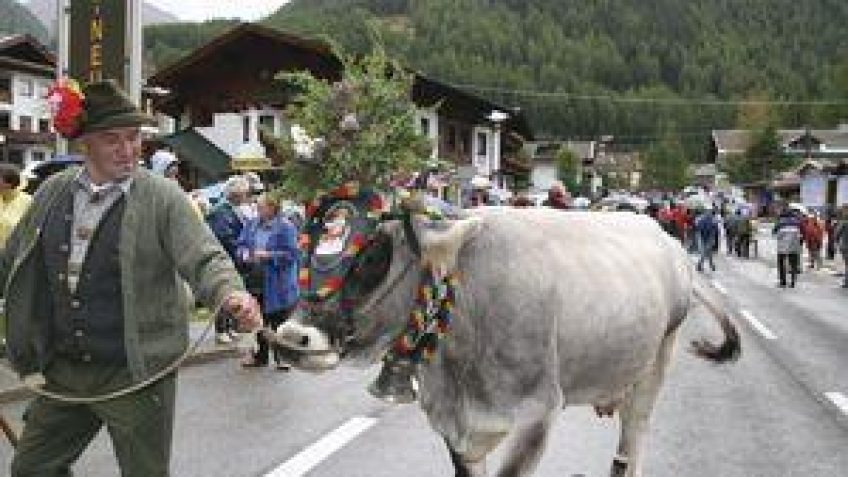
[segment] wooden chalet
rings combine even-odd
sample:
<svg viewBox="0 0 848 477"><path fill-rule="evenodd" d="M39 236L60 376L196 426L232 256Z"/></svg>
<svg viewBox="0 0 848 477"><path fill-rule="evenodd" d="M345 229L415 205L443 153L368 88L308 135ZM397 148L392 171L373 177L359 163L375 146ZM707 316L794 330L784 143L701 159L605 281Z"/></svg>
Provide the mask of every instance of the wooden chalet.
<svg viewBox="0 0 848 477"><path fill-rule="evenodd" d="M232 171L222 167L238 155L237 149L251 147L259 154L266 153L260 142L259 125L280 135L289 125L283 112L295 94L274 78L280 72L306 71L317 77L331 81L341 79L343 65L326 43L300 37L253 23L243 23L222 34L175 63L162 69L147 80L147 86L163 88L170 93L155 101L155 109L176 119L177 134L165 140L185 159L204 171L202 175L207 180L218 179ZM458 166L475 166L482 174L494 177L506 174L529 174L529 166L518 159L523 142L533 138L523 114L416 73L412 94L419 111L419 129L433 141L433 158L451 161ZM493 111L508 112L508 117L497 125L488 119ZM204 139L213 144L202 152L197 150L197 144ZM225 121L224 114L236 115ZM492 157L492 151L498 152L498 157ZM209 154L221 156L210 159Z"/></svg>

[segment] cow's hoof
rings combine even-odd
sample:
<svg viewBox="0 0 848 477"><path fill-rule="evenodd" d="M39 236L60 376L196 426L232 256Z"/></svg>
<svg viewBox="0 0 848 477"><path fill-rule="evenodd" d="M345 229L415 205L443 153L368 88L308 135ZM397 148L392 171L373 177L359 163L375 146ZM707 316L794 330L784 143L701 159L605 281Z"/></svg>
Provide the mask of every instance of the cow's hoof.
<svg viewBox="0 0 848 477"><path fill-rule="evenodd" d="M377 378L368 388L369 393L373 396L377 398L393 404L405 404L414 402L417 398L417 394L413 381L414 364L410 363L384 363L384 364Z"/></svg>

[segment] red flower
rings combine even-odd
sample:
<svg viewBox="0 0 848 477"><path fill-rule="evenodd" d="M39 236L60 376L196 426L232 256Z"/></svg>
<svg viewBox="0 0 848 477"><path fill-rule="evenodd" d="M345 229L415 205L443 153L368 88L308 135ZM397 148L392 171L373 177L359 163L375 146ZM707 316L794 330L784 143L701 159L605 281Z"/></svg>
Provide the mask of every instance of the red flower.
<svg viewBox="0 0 848 477"><path fill-rule="evenodd" d="M46 98L51 111L54 127L60 134L66 138L71 139L78 137L81 131L82 122L84 111L84 97L77 82L71 79L65 78L59 78L48 90Z"/></svg>

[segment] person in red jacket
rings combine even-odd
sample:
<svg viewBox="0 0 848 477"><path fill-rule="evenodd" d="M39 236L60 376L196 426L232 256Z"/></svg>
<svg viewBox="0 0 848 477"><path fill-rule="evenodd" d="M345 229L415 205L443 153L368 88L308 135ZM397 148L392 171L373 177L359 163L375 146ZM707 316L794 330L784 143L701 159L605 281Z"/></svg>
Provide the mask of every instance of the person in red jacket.
<svg viewBox="0 0 848 477"><path fill-rule="evenodd" d="M810 262L810 269L818 268L821 269L823 265L822 258L822 248L824 237L824 223L819 219L815 213L811 213L803 219L801 229L803 240L806 245Z"/></svg>

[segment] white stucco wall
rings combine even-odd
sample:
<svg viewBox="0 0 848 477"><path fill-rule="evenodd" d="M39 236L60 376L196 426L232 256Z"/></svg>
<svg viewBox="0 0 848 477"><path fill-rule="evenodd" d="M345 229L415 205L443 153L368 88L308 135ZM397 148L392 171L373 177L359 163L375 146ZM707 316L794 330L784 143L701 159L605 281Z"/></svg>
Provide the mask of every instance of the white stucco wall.
<svg viewBox="0 0 848 477"><path fill-rule="evenodd" d="M848 176L840 176L837 180L837 191L836 204L837 206L848 205Z"/></svg>
<svg viewBox="0 0 848 477"><path fill-rule="evenodd" d="M800 187L800 194L802 204L808 207L820 207L826 205L827 178L818 171L813 171L802 176Z"/></svg>
<svg viewBox="0 0 848 477"><path fill-rule="evenodd" d="M40 131L39 126L40 120L50 120L49 109L45 97L51 80L22 73L12 73L11 78L11 86L12 100L10 104L1 104L0 109L9 112L11 130L24 130L32 133L53 131L51 127L48 131ZM10 148L21 152L22 160L24 166L36 160L49 159L54 155L51 147L42 145L9 145ZM21 117L31 117L31 125L25 129L21 128ZM29 84L30 94L24 94Z"/></svg>
<svg viewBox="0 0 848 477"><path fill-rule="evenodd" d="M537 191L547 191L557 179L557 173L555 165L552 163L544 162L540 162L533 165L531 172L531 181L533 185L533 189Z"/></svg>
<svg viewBox="0 0 848 477"><path fill-rule="evenodd" d="M285 126L281 111L272 109L252 109L237 113L215 113L213 120L213 126L195 128L199 133L231 157L246 156L265 157L265 150L259 139L259 120L261 116L270 116L274 117L273 131L275 135L280 135L283 131ZM246 117L249 122L247 140L246 142L244 135L244 121Z"/></svg>
<svg viewBox="0 0 848 477"><path fill-rule="evenodd" d="M472 130L472 162L476 169L478 174L487 177L496 170L498 165L496 157L495 134L492 129L483 127L474 127ZM481 151L481 143L480 134L485 137L486 149Z"/></svg>
<svg viewBox="0 0 848 477"><path fill-rule="evenodd" d="M432 145L432 149L430 157L434 159L438 158L439 152L438 146L439 142L438 138L439 126L439 118L437 112L430 110L417 110L415 117L416 127L420 133L428 138ZM427 119L427 130L425 131L422 126L423 119Z"/></svg>
<svg viewBox="0 0 848 477"><path fill-rule="evenodd" d="M12 89L13 99L11 123L11 129L20 130L20 116L28 116L32 118L32 128L29 129L30 132L38 132L38 123L40 119L49 119L49 110L45 99L46 93L50 80L33 76L22 74L14 74L12 77ZM27 84L32 85L32 94L29 96L22 94Z"/></svg>

